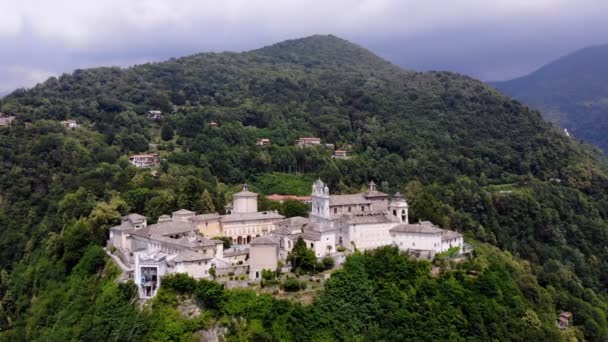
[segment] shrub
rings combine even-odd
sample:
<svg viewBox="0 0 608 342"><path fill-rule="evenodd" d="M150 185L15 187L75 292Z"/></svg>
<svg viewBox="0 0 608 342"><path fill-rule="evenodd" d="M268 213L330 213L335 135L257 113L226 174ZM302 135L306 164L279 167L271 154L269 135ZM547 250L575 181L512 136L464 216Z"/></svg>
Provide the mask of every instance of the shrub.
<svg viewBox="0 0 608 342"><path fill-rule="evenodd" d="M335 265L335 262L333 258L328 256L322 259L322 263L324 268L324 270L328 270L332 269Z"/></svg>
<svg viewBox="0 0 608 342"><path fill-rule="evenodd" d="M344 252L346 250L344 246L339 246L335 249L339 252Z"/></svg>
<svg viewBox="0 0 608 342"><path fill-rule="evenodd" d="M300 281L294 278L287 278L283 284L283 289L288 292L295 292L306 289L306 284L304 281Z"/></svg>

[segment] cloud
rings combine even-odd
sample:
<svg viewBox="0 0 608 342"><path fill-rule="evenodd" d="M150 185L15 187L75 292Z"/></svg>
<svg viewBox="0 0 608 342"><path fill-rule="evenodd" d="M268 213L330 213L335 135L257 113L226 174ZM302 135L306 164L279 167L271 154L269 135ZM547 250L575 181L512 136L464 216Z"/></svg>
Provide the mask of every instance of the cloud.
<svg viewBox="0 0 608 342"><path fill-rule="evenodd" d="M595 0L568 1L564 0L463 0L457 1L435 0L307 0L235 0L213 1L191 0L107 0L89 1L67 0L42 1L30 0L0 0L0 66L0 90L22 86L30 86L44 77L82 67L105 65L126 65L204 51L243 50L255 48L285 39L305 36L317 33L332 33L361 44L405 67L419 69L448 69L487 79L504 78L529 71L550 59L585 45L600 43L607 33L608 2Z"/></svg>

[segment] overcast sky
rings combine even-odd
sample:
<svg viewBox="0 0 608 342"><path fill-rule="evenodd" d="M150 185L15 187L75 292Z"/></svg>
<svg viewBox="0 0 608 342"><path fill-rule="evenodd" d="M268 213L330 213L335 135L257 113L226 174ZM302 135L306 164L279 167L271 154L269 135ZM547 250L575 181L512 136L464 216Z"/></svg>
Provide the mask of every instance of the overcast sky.
<svg viewBox="0 0 608 342"><path fill-rule="evenodd" d="M94 0L0 0L0 92L23 86L28 87L51 76L83 67L112 65L124 66L206 51L241 51L256 48L286 39L302 37L314 34L333 34L357 43L407 69L456 71L484 80L501 80L523 75L564 54L589 45L608 43L608 1L604 0L286 0Z"/></svg>

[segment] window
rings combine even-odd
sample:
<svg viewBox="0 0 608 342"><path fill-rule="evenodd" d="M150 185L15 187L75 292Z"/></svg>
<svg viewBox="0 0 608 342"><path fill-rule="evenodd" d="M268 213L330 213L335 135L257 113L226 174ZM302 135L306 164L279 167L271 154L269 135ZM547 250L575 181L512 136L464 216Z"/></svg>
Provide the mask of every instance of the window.
<svg viewBox="0 0 608 342"><path fill-rule="evenodd" d="M412 246L415 246L415 242L412 242Z"/></svg>
<svg viewBox="0 0 608 342"><path fill-rule="evenodd" d="M396 210L393 210L393 215L396 216L397 216L397 214Z"/></svg>
<svg viewBox="0 0 608 342"><path fill-rule="evenodd" d="M334 214L337 214L337 208L334 208Z"/></svg>
<svg viewBox="0 0 608 342"><path fill-rule="evenodd" d="M361 211L365 211L365 206L361 206Z"/></svg>
<svg viewBox="0 0 608 342"><path fill-rule="evenodd" d="M311 243L311 246L309 247L314 248L314 243Z"/></svg>
<svg viewBox="0 0 608 342"><path fill-rule="evenodd" d="M352 209L352 207L348 207L348 212L350 213Z"/></svg>

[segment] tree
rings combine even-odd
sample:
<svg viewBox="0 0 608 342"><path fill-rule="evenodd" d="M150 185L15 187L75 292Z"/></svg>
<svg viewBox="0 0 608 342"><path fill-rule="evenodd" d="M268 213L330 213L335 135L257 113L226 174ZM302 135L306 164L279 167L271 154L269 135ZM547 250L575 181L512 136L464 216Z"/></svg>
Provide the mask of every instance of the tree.
<svg viewBox="0 0 608 342"><path fill-rule="evenodd" d="M300 236L294 245L294 246L291 252L287 257L287 261L291 263L293 272L300 271L308 272L310 273L315 272L316 263L316 258L313 250L308 248L307 247L305 242Z"/></svg>
<svg viewBox="0 0 608 342"><path fill-rule="evenodd" d="M205 189L201 195L199 200L199 204L198 209L201 213L210 213L215 212L215 207L211 196L207 189Z"/></svg>
<svg viewBox="0 0 608 342"><path fill-rule="evenodd" d="M174 132L173 128L169 125L165 123L161 127L161 139L164 141L168 141L172 140L174 136Z"/></svg>

